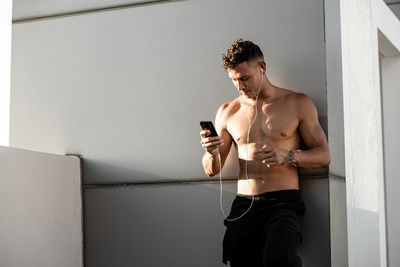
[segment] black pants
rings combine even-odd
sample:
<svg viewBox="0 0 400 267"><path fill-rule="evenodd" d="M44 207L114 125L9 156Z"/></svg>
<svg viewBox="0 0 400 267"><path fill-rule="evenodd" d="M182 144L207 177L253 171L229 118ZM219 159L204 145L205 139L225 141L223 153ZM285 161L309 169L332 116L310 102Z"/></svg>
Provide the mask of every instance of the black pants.
<svg viewBox="0 0 400 267"><path fill-rule="evenodd" d="M226 265L229 260L231 267L302 267L301 260L298 255L298 247L301 242L300 218L304 215L305 207L300 194L299 190L281 190L257 195L252 207L250 211L240 219L233 221L224 220L224 225L227 227L223 242L223 261ZM233 200L231 211L227 219L233 219L238 217L246 211L252 202L251 197L238 196Z"/></svg>

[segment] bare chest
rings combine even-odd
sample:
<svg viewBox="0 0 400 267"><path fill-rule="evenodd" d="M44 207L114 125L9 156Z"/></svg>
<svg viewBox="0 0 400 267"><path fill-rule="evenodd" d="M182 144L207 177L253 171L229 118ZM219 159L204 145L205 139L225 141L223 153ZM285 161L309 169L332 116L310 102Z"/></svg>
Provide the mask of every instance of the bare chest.
<svg viewBox="0 0 400 267"><path fill-rule="evenodd" d="M246 107L241 107L238 111L231 115L227 122L227 128L235 142L235 143L239 145L247 143L247 138L249 138L248 143L257 143L261 140L263 141L278 142L292 139L297 135L298 121L295 110L291 107L282 103L272 103L268 104L259 105L256 112L255 107L248 106ZM251 125L253 121L255 122Z"/></svg>

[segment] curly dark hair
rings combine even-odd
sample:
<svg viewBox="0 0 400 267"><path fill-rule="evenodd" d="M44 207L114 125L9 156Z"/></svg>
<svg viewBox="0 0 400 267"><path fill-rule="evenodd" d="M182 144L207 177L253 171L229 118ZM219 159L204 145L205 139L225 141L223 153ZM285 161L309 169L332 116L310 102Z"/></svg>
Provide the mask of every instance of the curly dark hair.
<svg viewBox="0 0 400 267"><path fill-rule="evenodd" d="M246 61L248 62L263 59L263 54L259 47L259 46L248 40L244 40L241 38L235 41L231 44L227 50L227 53L222 55L222 67L227 71L230 69L235 68L239 64Z"/></svg>

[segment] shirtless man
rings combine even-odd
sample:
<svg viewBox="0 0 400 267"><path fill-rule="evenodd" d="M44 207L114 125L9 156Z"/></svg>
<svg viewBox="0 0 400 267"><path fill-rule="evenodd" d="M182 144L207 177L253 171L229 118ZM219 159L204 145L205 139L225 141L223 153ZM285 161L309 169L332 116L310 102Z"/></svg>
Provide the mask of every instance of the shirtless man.
<svg viewBox="0 0 400 267"><path fill-rule="evenodd" d="M301 266L301 260L297 254L298 246L301 241L300 218L304 213L304 205L300 194L297 167L312 168L328 167L330 162L330 153L326 137L319 123L316 108L308 96L272 85L265 74L266 66L261 50L252 42L239 39L230 46L224 56L222 65L242 95L230 102L222 104L216 115L215 124L219 137L206 137L211 133L207 130L200 132L202 145L206 152L202 159L203 168L208 176L215 176L223 167L233 142L237 150L240 170L237 185L237 195L232 205L231 212L224 222L227 227L223 243L223 260L225 264L229 261L231 266L255 267L262 266ZM299 150L302 140L309 149Z"/></svg>

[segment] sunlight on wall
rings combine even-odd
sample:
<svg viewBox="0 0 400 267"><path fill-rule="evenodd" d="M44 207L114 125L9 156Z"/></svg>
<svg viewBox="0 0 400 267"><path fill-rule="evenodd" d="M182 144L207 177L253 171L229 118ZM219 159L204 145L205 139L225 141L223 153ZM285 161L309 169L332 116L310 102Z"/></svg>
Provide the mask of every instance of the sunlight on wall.
<svg viewBox="0 0 400 267"><path fill-rule="evenodd" d="M0 145L7 146L9 145L9 133L10 101L10 79L11 57L11 24L12 4L12 0L2 0L0 3L0 34L1 38L0 45L0 110Z"/></svg>

